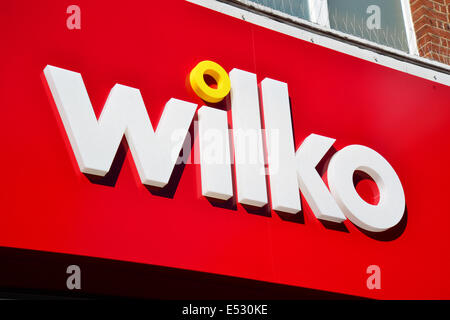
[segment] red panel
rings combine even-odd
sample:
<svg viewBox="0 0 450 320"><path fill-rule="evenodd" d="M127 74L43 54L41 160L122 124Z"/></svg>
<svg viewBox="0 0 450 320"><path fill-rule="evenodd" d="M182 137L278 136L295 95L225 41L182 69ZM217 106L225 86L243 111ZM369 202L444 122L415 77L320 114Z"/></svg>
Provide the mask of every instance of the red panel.
<svg viewBox="0 0 450 320"><path fill-rule="evenodd" d="M78 1L82 15L81 30L67 30L66 25L66 3L51 1L32 2L7 0L0 3L0 27L3 45L0 55L0 81L3 133L0 143L2 176L0 195L0 245L92 256L183 268L378 298L450 298L450 242L447 197L450 172L444 168L449 162L450 88L271 31L183 1L129 1L116 5L106 1ZM340 227L325 225L315 218L305 202L303 221L286 221L273 211L269 217L248 212L238 204L236 210L215 206L199 195L199 166L186 164L173 195L164 196L153 194L139 182L133 161L128 151L113 186L93 182L79 171L59 117L42 81L42 69L49 64L82 73L92 103L98 116L111 87L117 83L140 88L152 121L156 123L166 102L173 97L202 104L186 85L187 76L196 63L206 59L217 61L228 71L235 67L256 73L259 80L269 77L289 83L295 138L297 147L308 134L315 133L336 138L336 150L350 144L363 144L381 153L392 165L403 183L407 206L407 218L394 230L379 236L363 232L347 221ZM382 274L382 290L369 290L366 286L366 267L372 264L380 265Z"/></svg>

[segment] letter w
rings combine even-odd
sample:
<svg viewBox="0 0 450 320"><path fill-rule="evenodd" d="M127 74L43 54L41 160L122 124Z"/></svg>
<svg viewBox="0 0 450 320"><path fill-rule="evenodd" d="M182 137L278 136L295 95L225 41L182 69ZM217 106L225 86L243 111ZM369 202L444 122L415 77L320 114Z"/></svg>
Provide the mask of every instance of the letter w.
<svg viewBox="0 0 450 320"><path fill-rule="evenodd" d="M134 88L118 84L112 88L98 121L97 120L82 78L82 74L48 65L43 71L66 131L81 172L100 176L104 176L109 170L123 136L125 134L142 183L148 185L159 187L163 187L168 183L184 140L179 139L180 134L185 138L193 118L197 105L172 98L167 102L155 133L139 90ZM173 139L175 133L177 139Z"/></svg>

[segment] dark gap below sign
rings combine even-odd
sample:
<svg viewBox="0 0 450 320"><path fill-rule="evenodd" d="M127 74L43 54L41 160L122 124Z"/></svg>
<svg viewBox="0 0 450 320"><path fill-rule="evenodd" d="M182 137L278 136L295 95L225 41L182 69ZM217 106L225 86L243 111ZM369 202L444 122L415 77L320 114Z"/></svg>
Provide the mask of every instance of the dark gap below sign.
<svg viewBox="0 0 450 320"><path fill-rule="evenodd" d="M12 248L0 247L0 299L97 299L114 298L163 299L247 299L255 300L266 299L361 299L360 297L252 280L173 268L73 255ZM80 267L81 273L81 289L69 290L66 285L66 281L69 276L66 272L68 265L76 265Z"/></svg>

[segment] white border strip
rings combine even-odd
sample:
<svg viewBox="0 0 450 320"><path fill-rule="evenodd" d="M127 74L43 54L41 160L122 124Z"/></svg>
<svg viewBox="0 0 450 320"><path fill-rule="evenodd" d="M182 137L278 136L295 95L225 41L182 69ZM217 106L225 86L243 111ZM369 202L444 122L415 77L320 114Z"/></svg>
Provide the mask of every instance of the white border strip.
<svg viewBox="0 0 450 320"><path fill-rule="evenodd" d="M304 20L292 22L297 22L319 31L337 36L343 39L342 41L293 26L241 8L215 0L185 0L187 1L213 10L248 22L269 29L303 40L312 42L318 45L337 51L403 72L445 85L450 87L450 66L406 53L381 45L374 46L373 43L338 31L332 30ZM375 47L379 50L392 53L403 58L449 71L449 73L441 72L399 59L370 50L370 47ZM344 41L346 40L359 43L366 48ZM292 20L291 17L286 15L286 20Z"/></svg>

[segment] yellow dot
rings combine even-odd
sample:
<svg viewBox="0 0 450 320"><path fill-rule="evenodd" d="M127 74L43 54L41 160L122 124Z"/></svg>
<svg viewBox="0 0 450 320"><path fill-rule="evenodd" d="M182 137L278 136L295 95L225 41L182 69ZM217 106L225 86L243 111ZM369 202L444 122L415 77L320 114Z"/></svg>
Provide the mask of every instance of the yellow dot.
<svg viewBox="0 0 450 320"><path fill-rule="evenodd" d="M231 86L230 80L228 75L226 71L218 64L212 61L205 60L197 64L197 66L191 71L190 76L190 83L192 88L197 95L203 100L211 103L215 103L219 102L225 98L228 94L230 90ZM213 88L208 85L205 81L204 76L207 75L213 78L217 84L217 88Z"/></svg>

